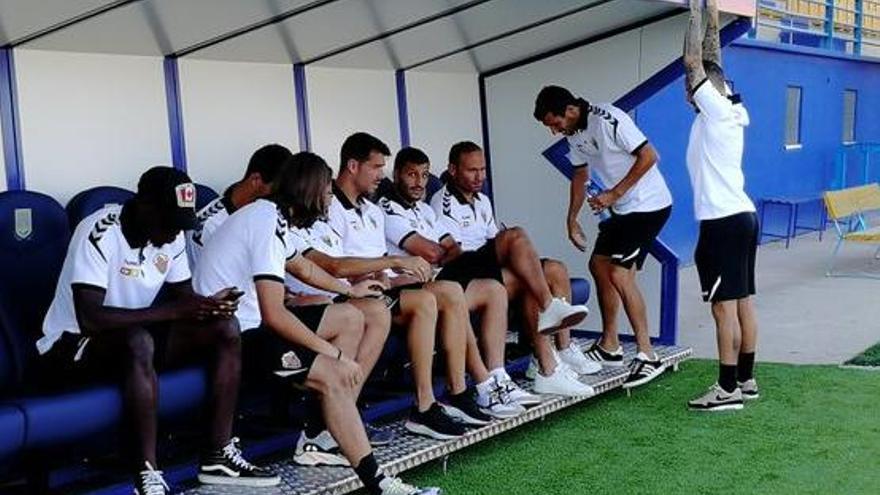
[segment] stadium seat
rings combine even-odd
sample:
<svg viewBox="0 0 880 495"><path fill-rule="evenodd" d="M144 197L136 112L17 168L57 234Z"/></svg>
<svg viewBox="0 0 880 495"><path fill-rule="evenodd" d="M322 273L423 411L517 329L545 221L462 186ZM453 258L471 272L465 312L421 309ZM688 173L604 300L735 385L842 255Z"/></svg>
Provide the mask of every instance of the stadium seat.
<svg viewBox="0 0 880 495"><path fill-rule="evenodd" d="M86 217L98 210L109 204L124 204L126 201L134 196L133 192L122 188L111 186L99 186L82 191L74 196L68 203L66 207L71 231L75 230L76 226Z"/></svg>
<svg viewBox="0 0 880 495"><path fill-rule="evenodd" d="M201 184L197 183L195 184L196 190L196 211L200 211L204 207L219 196L217 192L208 186Z"/></svg>
<svg viewBox="0 0 880 495"><path fill-rule="evenodd" d="M119 424L121 412L121 394L117 386L106 384L97 384L78 389L50 393L32 386L35 382L35 341L40 332L43 317L52 299L69 240L70 231L66 212L54 199L36 192L13 191L0 193L0 262L4 267L0 288L0 471L13 462L22 447L28 451L48 449L54 450L77 441L86 449L91 449ZM206 394L206 374L202 369L192 368L160 374L160 416L165 419L189 413L201 403ZM78 211L83 213L90 199L78 199ZM92 203L99 207L105 203L96 200Z"/></svg>

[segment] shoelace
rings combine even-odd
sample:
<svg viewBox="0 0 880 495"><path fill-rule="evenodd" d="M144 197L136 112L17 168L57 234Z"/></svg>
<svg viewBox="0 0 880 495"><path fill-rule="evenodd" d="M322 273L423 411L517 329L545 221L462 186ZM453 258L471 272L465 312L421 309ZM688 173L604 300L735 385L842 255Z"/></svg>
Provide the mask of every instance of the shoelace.
<svg viewBox="0 0 880 495"><path fill-rule="evenodd" d="M171 489L164 480L162 471L155 470L149 462L145 462L147 469L140 473L142 486L144 495L164 495Z"/></svg>
<svg viewBox="0 0 880 495"><path fill-rule="evenodd" d="M382 492L383 495L413 495L418 493L418 488L403 482L400 478L391 478L389 483L384 488Z"/></svg>
<svg viewBox="0 0 880 495"><path fill-rule="evenodd" d="M235 437L230 440L230 442L224 447L222 452L225 458L235 466L240 469L250 471L258 470L256 466L250 463L242 457L242 452L238 445L239 439Z"/></svg>

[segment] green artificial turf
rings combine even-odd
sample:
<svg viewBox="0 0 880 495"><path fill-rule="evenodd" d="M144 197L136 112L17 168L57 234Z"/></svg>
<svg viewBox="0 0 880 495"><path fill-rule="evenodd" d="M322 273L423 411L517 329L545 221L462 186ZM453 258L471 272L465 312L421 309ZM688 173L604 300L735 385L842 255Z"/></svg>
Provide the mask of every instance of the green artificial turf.
<svg viewBox="0 0 880 495"><path fill-rule="evenodd" d="M538 495L559 494L722 494L735 493L782 494L880 494L880 374L827 366L758 365L757 374L762 397L738 412L700 413L687 411L685 402L715 381L716 365L708 360L683 362L678 373L671 372L627 397L618 390L451 455L446 475L437 461L405 474L406 481L443 487L446 494Z"/></svg>

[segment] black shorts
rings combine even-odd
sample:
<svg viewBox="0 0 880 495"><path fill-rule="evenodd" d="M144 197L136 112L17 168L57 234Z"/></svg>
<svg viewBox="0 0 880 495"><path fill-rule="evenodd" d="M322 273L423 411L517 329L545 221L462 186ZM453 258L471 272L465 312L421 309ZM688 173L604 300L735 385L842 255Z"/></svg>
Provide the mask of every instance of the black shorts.
<svg viewBox="0 0 880 495"><path fill-rule="evenodd" d="M317 355L313 350L293 344L268 327L262 326L243 332L242 339L243 373L246 378L255 380L269 375L287 381L302 383L305 379ZM289 309L305 326L316 333L329 305L325 304L298 306Z"/></svg>
<svg viewBox="0 0 880 495"><path fill-rule="evenodd" d="M699 238L695 253L695 261L699 275L703 299L707 302L718 302L739 299L755 294L755 265L758 240L758 226L757 217L754 212L747 212L717 219L701 221Z"/></svg>
<svg viewBox="0 0 880 495"><path fill-rule="evenodd" d="M125 343L121 332L112 331L97 337L88 338L80 334L64 332L47 353L39 357L38 366L39 376L38 381L41 386L53 387L66 384L81 384L95 382L117 382L123 378L121 371L124 365L123 359L128 359L123 347ZM166 324L150 325L148 331L153 342L153 366L158 370L167 369L166 362L169 328Z"/></svg>
<svg viewBox="0 0 880 495"><path fill-rule="evenodd" d="M489 240L477 250L465 252L444 266L437 276L435 280L446 280L458 282L465 291L471 281L477 279L493 279L503 284L502 268L498 261L494 238Z"/></svg>
<svg viewBox="0 0 880 495"><path fill-rule="evenodd" d="M672 206L649 212L636 212L620 215L612 213L611 217L599 223L599 233L592 254L610 257L613 264L629 269L634 265L640 270L643 266L652 245L669 218Z"/></svg>

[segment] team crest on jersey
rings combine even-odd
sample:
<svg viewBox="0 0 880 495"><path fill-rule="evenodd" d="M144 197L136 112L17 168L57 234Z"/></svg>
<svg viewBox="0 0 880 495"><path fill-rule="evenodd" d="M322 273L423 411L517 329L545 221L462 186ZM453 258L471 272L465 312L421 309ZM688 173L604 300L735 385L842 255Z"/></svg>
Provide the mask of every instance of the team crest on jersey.
<svg viewBox="0 0 880 495"><path fill-rule="evenodd" d="M168 269L170 260L168 256L162 253L158 253L155 257L153 261L154 266L156 267L158 271L164 275Z"/></svg>
<svg viewBox="0 0 880 495"><path fill-rule="evenodd" d="M299 369L303 367L302 363L299 357L293 351L289 351L281 356L281 365L283 369L292 370Z"/></svg>
<svg viewBox="0 0 880 495"><path fill-rule="evenodd" d="M125 277L137 278L142 275L142 270L136 267L122 266L119 273Z"/></svg>

